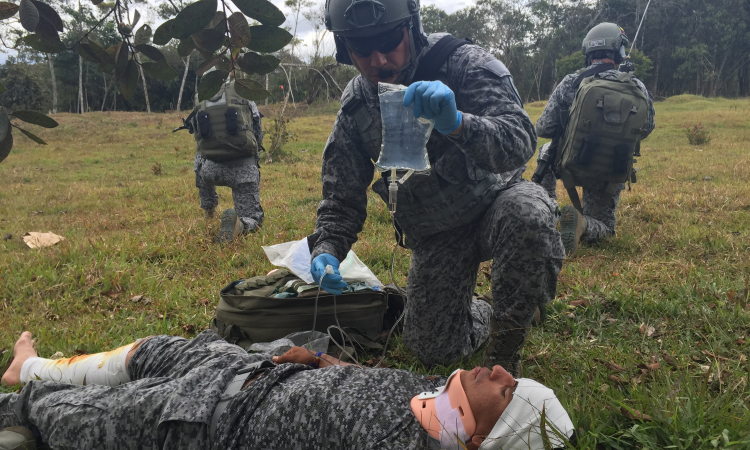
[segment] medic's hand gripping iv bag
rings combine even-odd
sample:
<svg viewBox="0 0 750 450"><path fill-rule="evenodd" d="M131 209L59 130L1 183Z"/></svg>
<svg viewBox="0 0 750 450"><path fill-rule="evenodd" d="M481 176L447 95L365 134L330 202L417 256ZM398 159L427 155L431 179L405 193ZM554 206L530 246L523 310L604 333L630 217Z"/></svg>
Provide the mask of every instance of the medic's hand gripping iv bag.
<svg viewBox="0 0 750 450"><path fill-rule="evenodd" d="M435 122L424 118L415 118L413 114L413 106L403 107L403 101L406 90L406 86L384 83L378 83L382 123L382 139L381 150L378 161L374 164L380 172L388 170L410 170L421 172L429 170L430 165L426 147Z"/></svg>

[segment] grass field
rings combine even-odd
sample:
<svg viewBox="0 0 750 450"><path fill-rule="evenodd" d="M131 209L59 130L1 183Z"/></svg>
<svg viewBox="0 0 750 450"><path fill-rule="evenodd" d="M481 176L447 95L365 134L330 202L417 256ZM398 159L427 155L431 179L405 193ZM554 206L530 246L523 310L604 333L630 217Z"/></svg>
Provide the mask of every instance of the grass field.
<svg viewBox="0 0 750 450"><path fill-rule="evenodd" d="M677 449L750 448L750 307L750 101L679 96L657 104L656 130L643 144L638 183L622 194L616 237L596 247L586 247L563 267L556 299L544 326L533 330L526 348L524 374L554 388L581 430L578 448L672 448ZM291 126L298 140L287 145L288 160L263 166L261 195L267 218L261 231L223 248L212 243L219 222L205 223L198 202L193 170L194 140L186 132L170 133L179 122L176 114L102 113L55 115L61 126L51 130L32 129L50 144L41 148L18 134L13 152L0 166L0 236L11 233L12 239L0 241L0 349L0 367L10 359L13 344L23 329L34 332L40 356L102 351L154 333L194 336L208 325L220 288L229 281L265 273L273 269L259 246L299 239L313 231L320 191L319 170L322 151L335 116L336 104L310 110L300 107ZM393 236L385 204L370 191L369 218L354 251L386 282ZM453 368L423 368L397 339L386 360L391 366L424 372L449 373ZM28 231L51 231L67 239L52 248L30 250L20 239ZM689 146L683 129L701 122L711 131L712 143L701 147ZM396 267L397 279L402 284L408 265L408 251L399 250ZM230 190L220 187L221 208L232 207ZM526 105L535 121L544 103ZM489 290L488 278L480 274L478 292ZM561 204L569 203L560 185ZM462 366L479 363L478 355ZM158 163L162 174L153 174Z"/></svg>

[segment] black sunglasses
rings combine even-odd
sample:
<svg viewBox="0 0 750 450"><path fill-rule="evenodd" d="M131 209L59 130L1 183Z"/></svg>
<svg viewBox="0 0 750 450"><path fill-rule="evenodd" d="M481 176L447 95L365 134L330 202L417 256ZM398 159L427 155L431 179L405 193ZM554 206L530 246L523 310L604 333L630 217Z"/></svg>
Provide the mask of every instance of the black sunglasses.
<svg viewBox="0 0 750 450"><path fill-rule="evenodd" d="M345 42L350 51L354 54L359 57L365 58L370 56L372 52L377 50L380 54L385 54L389 53L399 46L403 39L403 32L404 26L402 25L393 30L387 32L376 36L365 38L345 38Z"/></svg>

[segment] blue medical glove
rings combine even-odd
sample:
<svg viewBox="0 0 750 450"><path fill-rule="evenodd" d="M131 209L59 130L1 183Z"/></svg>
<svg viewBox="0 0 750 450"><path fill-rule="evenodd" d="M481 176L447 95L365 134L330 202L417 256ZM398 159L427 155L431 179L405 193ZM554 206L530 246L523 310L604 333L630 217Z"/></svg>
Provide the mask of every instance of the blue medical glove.
<svg viewBox="0 0 750 450"><path fill-rule="evenodd" d="M315 283L320 283L321 288L334 295L341 295L341 289L346 287L347 283L343 281L338 269L339 269L340 263L338 259L331 255L326 253L322 253L314 258L311 265L311 274ZM324 275L325 267L330 264L333 268L333 274L325 274L321 284L321 278Z"/></svg>
<svg viewBox="0 0 750 450"><path fill-rule="evenodd" d="M414 116L418 118L423 117L435 120L434 128L438 131L444 134L448 134L454 131L461 125L462 119L462 114L457 109L454 92L447 86L439 81L419 81L412 84L408 87L403 100L403 104L406 108L413 103Z"/></svg>

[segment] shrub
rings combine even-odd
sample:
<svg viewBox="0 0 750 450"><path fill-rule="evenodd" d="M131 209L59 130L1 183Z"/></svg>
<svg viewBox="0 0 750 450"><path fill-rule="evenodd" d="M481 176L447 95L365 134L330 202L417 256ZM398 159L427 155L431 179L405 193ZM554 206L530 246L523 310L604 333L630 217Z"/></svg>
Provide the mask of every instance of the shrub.
<svg viewBox="0 0 750 450"><path fill-rule="evenodd" d="M693 145L703 145L708 144L711 140L710 134L709 134L707 129L700 123L691 127L687 127L685 130L686 135L690 144Z"/></svg>

